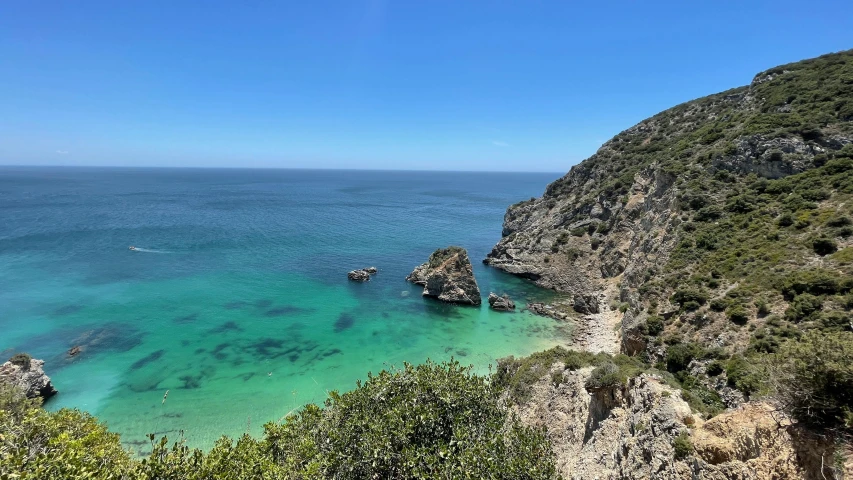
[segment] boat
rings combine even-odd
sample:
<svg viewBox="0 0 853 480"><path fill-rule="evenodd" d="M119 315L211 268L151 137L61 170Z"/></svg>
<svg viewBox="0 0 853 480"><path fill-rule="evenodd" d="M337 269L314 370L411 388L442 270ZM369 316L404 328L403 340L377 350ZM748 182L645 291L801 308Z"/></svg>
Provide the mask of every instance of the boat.
<svg viewBox="0 0 853 480"><path fill-rule="evenodd" d="M129 246L129 250L133 250L131 251L137 250L135 246Z"/></svg>

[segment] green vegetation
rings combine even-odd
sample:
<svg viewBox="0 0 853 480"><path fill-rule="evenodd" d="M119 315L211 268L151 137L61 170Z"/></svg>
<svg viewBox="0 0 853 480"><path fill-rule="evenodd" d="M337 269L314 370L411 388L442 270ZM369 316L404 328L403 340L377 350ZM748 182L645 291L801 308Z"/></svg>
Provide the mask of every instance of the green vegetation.
<svg viewBox="0 0 853 480"><path fill-rule="evenodd" d="M672 444L674 451L674 455L676 459L682 459L688 456L693 453L693 445L691 441L689 436L686 431L682 431L679 435L674 438Z"/></svg>
<svg viewBox="0 0 853 480"><path fill-rule="evenodd" d="M152 454L138 461L121 448L118 436L87 414L72 410L47 413L7 386L0 390L0 478L93 478L174 479L313 478L485 478L548 479L556 477L552 451L542 431L523 426L499 404L499 392L487 378L476 376L457 362L438 364L428 362L420 366L405 365L402 370L382 371L343 395L332 391L323 408L311 404L279 423L266 423L264 437L257 440L246 435L235 441L223 436L209 453L187 448L181 439L171 444L165 437L158 440L151 434Z"/></svg>
<svg viewBox="0 0 853 480"><path fill-rule="evenodd" d="M8 361L11 363L20 367L24 370L29 370L32 357L26 353L17 353L11 357Z"/></svg>
<svg viewBox="0 0 853 480"><path fill-rule="evenodd" d="M817 428L844 431L853 434L853 361L853 332L843 331L829 336L816 331L811 331L803 336L800 341L786 343L771 360L774 370L770 379L774 384L777 398L781 399L784 407L798 420Z"/></svg>

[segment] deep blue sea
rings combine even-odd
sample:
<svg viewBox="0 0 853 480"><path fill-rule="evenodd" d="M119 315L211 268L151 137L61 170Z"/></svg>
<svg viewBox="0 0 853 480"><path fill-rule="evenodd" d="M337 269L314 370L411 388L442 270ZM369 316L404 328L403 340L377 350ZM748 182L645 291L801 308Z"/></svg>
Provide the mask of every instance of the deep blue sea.
<svg viewBox="0 0 853 480"><path fill-rule="evenodd" d="M507 292L518 300L547 297L550 293L479 263L500 237L503 215L508 205L541 194L556 174L202 169L58 168L0 167L0 356L23 350L47 361L46 369L60 393L47 404L47 408L76 407L93 413L122 435L123 442L140 453L146 451L146 433L175 435L182 430L190 445L208 448L219 435L260 434L264 422L278 420L307 402L321 402L330 390L349 390L371 370L453 357L485 373L499 356L526 354L570 341L570 327L525 312L497 314L486 307L452 306L421 297L421 290L403 279L437 247L459 245L468 249L482 294ZM364 285L347 281L347 270L375 265L380 272ZM72 346L82 346L80 355L67 356Z"/></svg>

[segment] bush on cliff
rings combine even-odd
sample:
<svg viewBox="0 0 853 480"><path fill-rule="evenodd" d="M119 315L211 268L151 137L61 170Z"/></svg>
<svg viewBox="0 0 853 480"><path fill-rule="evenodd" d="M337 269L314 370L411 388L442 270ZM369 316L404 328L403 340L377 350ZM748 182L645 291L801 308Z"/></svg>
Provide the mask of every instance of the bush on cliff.
<svg viewBox="0 0 853 480"><path fill-rule="evenodd" d="M152 454L139 462L121 448L119 438L90 415L74 410L48 412L23 403L19 395L0 394L0 445L0 478L103 478L168 479L325 478L351 479L372 478L468 478L556 479L553 454L542 431L521 425L499 402L499 390L485 377L477 376L457 362L438 364L430 362L417 366L407 365L401 370L381 371L345 394L331 393L323 408L310 404L280 423L267 423L262 440L245 435L235 441L223 436L208 453L188 448L182 439L170 444L166 436L158 440L151 434Z"/></svg>
<svg viewBox="0 0 853 480"><path fill-rule="evenodd" d="M828 335L812 330L801 337L800 341L792 341L783 345L771 361L774 367L771 378L774 383L776 397L780 399L784 408L795 418L806 424L820 429L841 430L849 433L853 432L853 352L853 332L847 331Z"/></svg>

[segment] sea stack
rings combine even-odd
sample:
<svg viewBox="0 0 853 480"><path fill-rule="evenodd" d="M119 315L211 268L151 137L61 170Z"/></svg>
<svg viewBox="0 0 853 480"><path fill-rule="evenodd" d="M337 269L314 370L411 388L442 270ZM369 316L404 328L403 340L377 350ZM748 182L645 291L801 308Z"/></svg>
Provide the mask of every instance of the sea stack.
<svg viewBox="0 0 853 480"><path fill-rule="evenodd" d="M423 295L447 302L471 305L480 305L482 301L480 295L480 291L473 273L472 267L466 249L455 246L451 246L444 249L438 249L430 255L428 262L416 267L406 280L415 284L424 286Z"/></svg>
<svg viewBox="0 0 853 480"><path fill-rule="evenodd" d="M44 401L57 393L51 382L50 378L46 375L43 369L44 361L30 358L27 354L17 354L0 366L0 381L6 382L18 387L23 391L28 398L32 398L41 397Z"/></svg>
<svg viewBox="0 0 853 480"><path fill-rule="evenodd" d="M488 299L489 304L492 309L498 311L510 311L515 310L515 305L508 295L505 294L500 296L492 292L489 294Z"/></svg>
<svg viewBox="0 0 853 480"><path fill-rule="evenodd" d="M368 268L359 269L348 272L348 276L349 280L360 282L365 282L370 280L370 276L376 274L379 270L375 267L366 267Z"/></svg>

